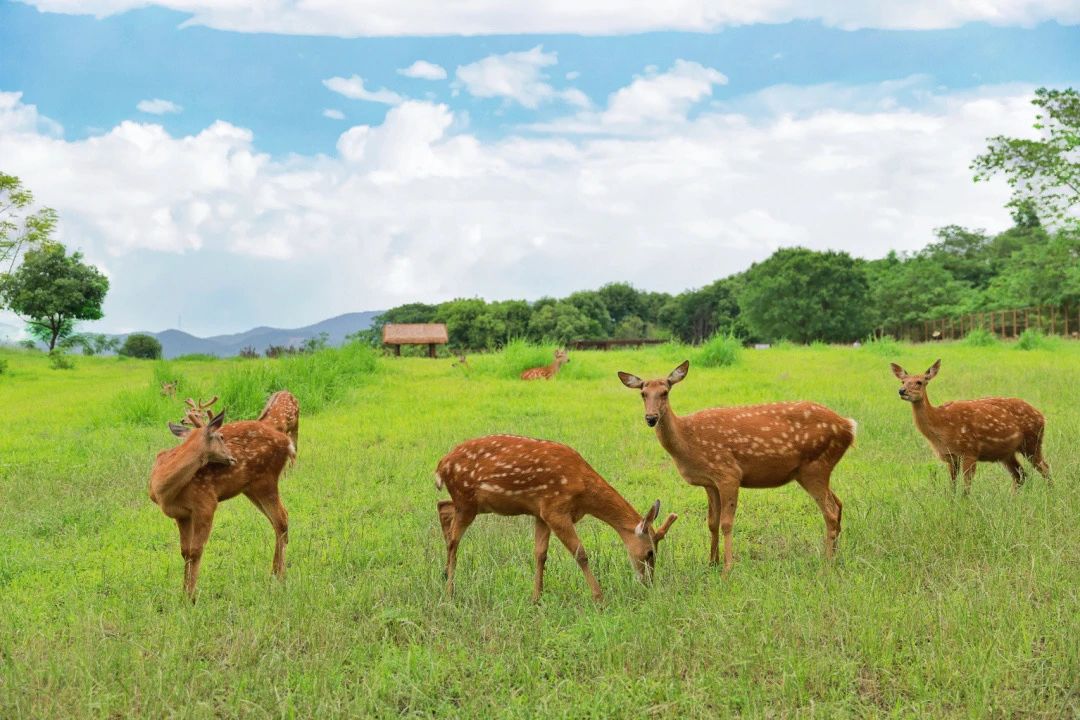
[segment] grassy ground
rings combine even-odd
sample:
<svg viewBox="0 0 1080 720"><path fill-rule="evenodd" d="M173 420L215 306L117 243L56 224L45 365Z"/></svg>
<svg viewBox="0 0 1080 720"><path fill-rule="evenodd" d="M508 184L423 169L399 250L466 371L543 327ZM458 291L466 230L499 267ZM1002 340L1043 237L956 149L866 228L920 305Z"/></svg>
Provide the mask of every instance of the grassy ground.
<svg viewBox="0 0 1080 720"><path fill-rule="evenodd" d="M4 430L0 435L0 717L330 717L334 716L569 717L1080 717L1080 412L1075 391L1080 345L1025 352L1006 347L783 348L745 352L731 368L698 368L671 393L675 411L785 399L815 399L860 422L860 437L833 477L845 509L838 561L823 565L821 514L799 487L743 492L735 526L736 567L728 580L707 564L706 497L684 483L642 417L641 400L614 377L620 368L646 377L665 374L683 358L683 348L574 354L565 374L552 383L520 383L498 358L475 358L465 373L446 360L386 359L302 419L298 463L281 486L292 519L286 584L271 581L272 532L266 520L241 498L221 506L204 561L197 606L185 603L176 527L146 497L146 481L154 453L174 443L154 409L130 414L131 397L153 395L154 363L80 358L74 371L52 371L40 356L1 354L11 364L0 380ZM529 520L481 516L464 537L458 568L458 595L450 602L442 594L443 545L435 512L434 465L457 441L496 431L562 440L576 448L639 509L657 497L681 518L660 548L654 587L635 584L623 546L607 527L589 518L578 526L607 599L595 607L575 563L554 541L543 601L531 605L532 533ZM914 427L909 407L898 399L888 360L921 370L940 355L944 365L930 392L935 401L992 394L1023 396L1048 415L1047 454L1057 477L1052 491L1036 476L1014 497L1004 468L980 464L970 499L950 498L946 474ZM189 388L209 391L241 366L235 361L177 363L156 375L181 371Z"/></svg>

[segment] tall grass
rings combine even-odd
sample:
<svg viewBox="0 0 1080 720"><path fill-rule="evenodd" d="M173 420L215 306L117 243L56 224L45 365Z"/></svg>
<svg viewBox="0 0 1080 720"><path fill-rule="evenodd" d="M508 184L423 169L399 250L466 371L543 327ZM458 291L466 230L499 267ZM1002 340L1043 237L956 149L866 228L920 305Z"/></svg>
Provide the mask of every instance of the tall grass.
<svg viewBox="0 0 1080 720"><path fill-rule="evenodd" d="M700 348L696 354L696 364L705 367L725 367L733 365L738 362L742 351L742 343L732 335L726 335L716 334Z"/></svg>
<svg viewBox="0 0 1080 720"><path fill-rule="evenodd" d="M967 333L961 341L965 346L972 347L990 347L998 345L999 341L995 334L984 328L974 328Z"/></svg>
<svg viewBox="0 0 1080 720"><path fill-rule="evenodd" d="M882 357L891 358L897 357L901 351L901 345L895 338L889 335L884 335L880 337L870 337L862 344L862 350Z"/></svg>
<svg viewBox="0 0 1080 720"><path fill-rule="evenodd" d="M549 365L553 362L557 346L553 344L534 344L522 339L514 339L498 352L468 357L468 373L480 377L518 380L523 371L532 368ZM570 361L561 368L556 376L556 380L570 380L595 379L604 375L603 371L596 366L586 355L569 351Z"/></svg>
<svg viewBox="0 0 1080 720"><path fill-rule="evenodd" d="M1055 337L1049 337L1040 330L1033 328L1027 328L1020 336L1014 346L1015 349L1028 351L1035 350L1042 350L1051 351L1057 349L1061 341Z"/></svg>

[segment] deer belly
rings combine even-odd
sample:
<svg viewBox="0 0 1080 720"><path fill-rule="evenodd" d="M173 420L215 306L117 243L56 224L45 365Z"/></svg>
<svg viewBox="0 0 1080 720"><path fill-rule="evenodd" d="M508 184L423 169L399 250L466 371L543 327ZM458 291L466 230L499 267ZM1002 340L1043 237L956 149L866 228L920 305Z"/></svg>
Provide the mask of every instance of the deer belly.
<svg viewBox="0 0 1080 720"><path fill-rule="evenodd" d="M766 457L758 456L753 458L751 462L742 463L742 476L740 486L747 488L775 488L786 484L795 478L799 465L799 457L785 456Z"/></svg>

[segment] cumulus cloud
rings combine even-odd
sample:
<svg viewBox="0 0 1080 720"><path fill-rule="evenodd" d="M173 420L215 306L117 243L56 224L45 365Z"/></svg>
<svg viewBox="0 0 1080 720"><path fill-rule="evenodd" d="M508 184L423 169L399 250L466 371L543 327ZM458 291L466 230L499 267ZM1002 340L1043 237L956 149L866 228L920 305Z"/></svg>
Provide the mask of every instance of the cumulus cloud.
<svg viewBox="0 0 1080 720"><path fill-rule="evenodd" d="M251 131L220 121L193 135L173 135L157 124L123 122L100 136L70 141L44 130L49 124L17 95L0 93L0 152L6 171L20 176L42 202L60 210L62 238L107 264L114 281L106 306L107 326L157 329L174 324L179 311L192 332L223 332L254 324L302 324L341 312L463 296L536 298L624 279L647 289L679 291L743 269L783 245L844 249L867 257L926 245L934 227L949 223L1000 230L1009 224L1004 183L973 185L967 165L992 134L1029 135L1031 89L1010 87L934 96L917 107L863 107L846 96L830 108L827 87L818 110L756 118L729 108L706 106L662 133L635 135L519 135L484 141L466 132L446 105L408 100L391 109L382 124L350 127L341 134L335 155L271 157L259 151ZM191 278L220 291L191 292Z"/></svg>
<svg viewBox="0 0 1080 720"><path fill-rule="evenodd" d="M404 101L404 97L390 90L383 88L373 91L366 88L363 78L355 74L348 78L334 77L323 80L323 85L330 90L351 99L361 100L391 105L395 105Z"/></svg>
<svg viewBox="0 0 1080 720"><path fill-rule="evenodd" d="M143 100L137 103L136 107L138 111L149 114L159 115L180 113L183 110L181 106L171 101L159 98Z"/></svg>
<svg viewBox="0 0 1080 720"><path fill-rule="evenodd" d="M327 108L323 110L322 115L327 118L335 120L343 120L345 117L344 113L340 110Z"/></svg>
<svg viewBox="0 0 1080 720"><path fill-rule="evenodd" d="M408 77L435 81L444 79L448 76L445 69L439 65L422 60L418 60L407 68L398 69L398 73Z"/></svg>
<svg viewBox="0 0 1080 720"><path fill-rule="evenodd" d="M458 67L455 74L457 85L464 88L471 95L484 98L500 98L517 103L527 108L535 109L542 103L560 99L568 103L583 107L588 106L589 100L585 94L576 89L557 90L547 82L543 69L557 64L557 53L551 52L546 54L539 45L527 51L492 55L475 62Z"/></svg>
<svg viewBox="0 0 1080 720"><path fill-rule="evenodd" d="M256 0L240 3L223 0L23 0L43 11L106 16L153 4L191 15L187 23L225 30L348 37L381 36L515 34L566 34L605 35L677 30L699 32L715 31L727 26L809 20L844 29L869 28L924 30L950 28L973 22L1028 26L1049 20L1071 25L1080 22L1080 5L1073 0L913 0L902 2L821 2L817 0L747 0L738 3L715 0L628 0L599 3L567 3L560 0L539 0L517 6L509 13L504 0L476 0L466 3L451 3L434 0L401 0L391 3L374 0L325 0L315 3L298 0Z"/></svg>

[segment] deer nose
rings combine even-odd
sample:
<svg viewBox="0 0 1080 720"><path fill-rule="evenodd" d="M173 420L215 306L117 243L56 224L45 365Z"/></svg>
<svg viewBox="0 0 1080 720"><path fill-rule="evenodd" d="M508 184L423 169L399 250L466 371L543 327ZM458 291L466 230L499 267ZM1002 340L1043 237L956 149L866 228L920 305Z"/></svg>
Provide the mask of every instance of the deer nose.
<svg viewBox="0 0 1080 720"><path fill-rule="evenodd" d="M649 427L655 427L658 421L658 415L652 414L647 414L645 417L645 421Z"/></svg>
<svg viewBox="0 0 1080 720"><path fill-rule="evenodd" d="M904 396L906 392L904 388L900 388L902 389L899 389L898 393L900 397L904 397Z"/></svg>

